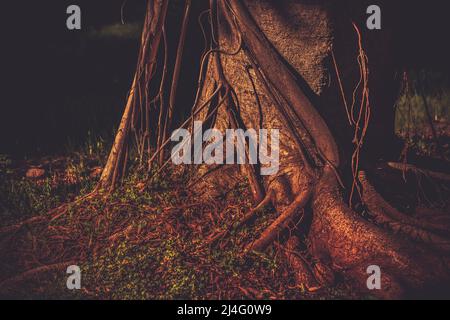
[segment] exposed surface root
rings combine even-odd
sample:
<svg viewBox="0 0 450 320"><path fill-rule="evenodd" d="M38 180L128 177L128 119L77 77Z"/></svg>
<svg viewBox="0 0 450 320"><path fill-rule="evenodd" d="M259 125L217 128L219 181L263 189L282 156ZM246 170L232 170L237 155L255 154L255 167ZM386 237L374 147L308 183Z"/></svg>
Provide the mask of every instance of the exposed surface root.
<svg viewBox="0 0 450 320"><path fill-rule="evenodd" d="M31 279L34 279L42 274L49 273L47 272L52 272L64 270L69 266L75 264L74 260L62 263L58 263L51 265L47 265L31 269L18 275L4 281L0 283L0 294L4 294L10 290L14 290L14 287L22 282L27 281Z"/></svg>
<svg viewBox="0 0 450 320"><path fill-rule="evenodd" d="M264 199L254 208L249 211L239 223L237 227L235 228L239 228L248 223L252 220L254 219L258 212L271 203L273 195L273 191L269 191L266 195Z"/></svg>
<svg viewBox="0 0 450 320"><path fill-rule="evenodd" d="M62 215L66 213L69 206L88 200L92 198L96 195L96 191L93 192L79 198L74 201L62 205L50 211L43 215L39 215L20 222L16 224L0 228L0 236L4 236L6 234L10 234L18 231L22 228L31 226L48 221L52 221L58 218Z"/></svg>
<svg viewBox="0 0 450 320"><path fill-rule="evenodd" d="M63 215L49 217L40 223L18 230L0 246L1 254L9 259L1 261L1 295L5 297L53 297L111 299L145 298L254 299L264 299L307 298L317 294L323 297L332 292L326 288L317 293L314 274L306 268L312 283L307 285L293 285L294 274L285 256L285 248L276 246L264 253L242 257L242 248L265 230L276 214L258 215L251 228L244 228L228 233L211 245L210 236L243 219L251 204L246 200L251 199L247 184L240 191L225 198L211 198L206 201L174 186L166 190L156 189L146 190L143 195L135 187L130 197L123 197L132 190L121 188L105 199L100 195L74 205ZM67 276L65 269L70 263L82 268L82 289L75 293L64 287Z"/></svg>
<svg viewBox="0 0 450 320"><path fill-rule="evenodd" d="M420 168L414 165L403 163L389 162L387 163L390 168L391 168L405 172L408 171L417 174L422 174L431 178L444 181L450 181L450 174L443 173Z"/></svg>
<svg viewBox="0 0 450 320"><path fill-rule="evenodd" d="M311 195L311 189L307 189L298 195L295 199L266 230L262 233L260 237L249 245L246 249L246 251L262 251L276 239L280 232L282 232L294 218L297 213L305 206L310 199Z"/></svg>
<svg viewBox="0 0 450 320"><path fill-rule="evenodd" d="M296 283L300 284L306 287L307 290L312 292L316 291L320 289L321 285L316 279L313 273L312 269L311 264L301 253L297 251L300 245L300 239L296 236L291 236L285 245L284 249L288 262L293 269L295 274Z"/></svg>
<svg viewBox="0 0 450 320"><path fill-rule="evenodd" d="M236 224L231 224L228 229L218 233L209 239L210 243L214 243L218 240L226 236L233 230L238 230L248 224L257 217L258 213L259 212L271 203L273 195L273 191L269 191L266 195L264 199L255 207L245 214L243 218Z"/></svg>
<svg viewBox="0 0 450 320"><path fill-rule="evenodd" d="M402 213L387 202L375 189L369 182L365 173L361 171L359 175L363 190L363 200L364 202L379 221L381 223L388 223L395 230L407 229L409 234L412 230L412 236L426 239L434 237L427 231L439 233L448 233L450 230L447 225L437 224L415 218Z"/></svg>
<svg viewBox="0 0 450 320"><path fill-rule="evenodd" d="M432 284L438 285L449 281L448 257L443 257L423 246L413 244L390 232L377 227L359 216L343 204L342 197L337 189L333 186L332 177L329 172L325 172L315 192L312 205L314 212L314 217L309 236L312 244L314 255L325 261L330 261L334 267L355 281L355 285L359 286L362 291L368 292L366 285L367 275L366 270L369 265L379 265L383 273L382 282L382 290L373 293L385 298L397 298L407 293L417 292Z"/></svg>
<svg viewBox="0 0 450 320"><path fill-rule="evenodd" d="M211 48L202 57L199 86L191 116L182 126L199 117L211 127L221 118L220 129L245 129L248 124L259 123L260 126L287 127L289 142L282 146L283 165L282 172L272 180L262 178L256 170L258 165L245 164L238 174L247 176L249 190L238 202L223 195L220 201L203 191L205 198L192 200L191 190L173 188L165 192L155 186L143 203L134 203L138 197L132 192L130 197L133 201L98 197L82 198L75 213L65 206L47 216L34 218L0 231L0 235L14 234L8 241L16 241L24 247L14 257L22 273L14 275L0 284L4 288L11 287L35 275L63 268L68 265L59 261L85 262L92 271L94 296L110 297L111 284L99 290L95 265L98 261L108 270L118 249L130 244L131 255L143 248L135 257L144 267L135 265L138 275L151 274L150 284L160 293L150 296L160 298L171 292L172 297L231 298L283 298L289 296L284 282L293 271L297 288L302 287L311 292L334 285L339 275L350 281L363 293L386 298L397 298L433 285L450 283L449 258L440 251L450 252L450 241L446 238L449 227L405 215L387 203L369 182L363 172L359 175L365 203L374 215L374 222L364 218L343 202L338 171L340 162L337 142L320 114L304 91L287 63L262 31L242 0L210 0ZM143 35L138 68L116 139L101 178L100 186L112 190L123 171L128 154L128 136L137 120L136 101L141 89L146 89L154 73L161 37L167 47L164 25L168 1L155 1L153 9L149 6ZM156 151L148 161L149 167L156 158L160 164L156 177L169 166L170 160L164 161L166 147L171 143L168 135L175 110L175 99L190 3L188 0L176 62L169 109L161 100L158 121ZM353 156L353 188L357 187L355 176L359 169L359 154L370 118L367 55L362 49L362 36L357 29L359 38L359 60L363 104L357 113L347 109L349 120L355 127L354 142L357 148ZM247 102L239 101L246 89L238 83L240 69L251 79L250 96L264 94L264 101L257 97L258 109L272 107L259 121L250 118L256 113ZM382 272L382 289L374 292L367 289L367 267L378 265ZM391 168L424 174L445 181L450 181L449 175L427 171L411 166L390 163ZM150 151L150 120L141 117L146 131L138 144L141 160L146 145ZM232 33L238 40L238 48L228 55L222 45L232 38ZM179 291L180 286L195 283L193 279L201 283L199 292ZM258 213L271 203L279 215ZM228 22L229 37L223 35L223 19ZM203 65L207 60L210 64L204 80ZM250 197L258 204L248 212ZM250 228L246 228L252 219L261 220ZM230 71L235 73L237 79L227 78ZM120 262L129 266L129 256ZM139 277L137 286L147 285ZM164 280L155 283L155 275ZM273 276L275 272L283 273L278 278ZM201 102L200 95L209 90ZM250 70L257 76L254 82ZM164 177L165 181L172 181L172 177ZM150 10L156 15L150 18ZM164 64L163 77L167 71Z"/></svg>

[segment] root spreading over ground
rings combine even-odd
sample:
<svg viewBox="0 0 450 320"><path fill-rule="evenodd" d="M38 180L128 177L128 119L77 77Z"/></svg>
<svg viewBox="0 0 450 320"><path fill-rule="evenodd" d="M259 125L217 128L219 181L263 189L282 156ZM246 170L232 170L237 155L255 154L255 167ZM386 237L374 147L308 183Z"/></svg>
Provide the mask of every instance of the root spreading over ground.
<svg viewBox="0 0 450 320"><path fill-rule="evenodd" d="M207 46L202 56L196 98L190 113L182 126L188 127L195 119L219 130L256 127L281 129L280 172L272 177L259 177L257 165L220 166L209 172L202 166L190 168L172 167L168 158L169 134L174 121L176 92L191 3L187 0L173 70L167 73L167 42L170 37L163 28L167 13L167 1L149 1L142 39L137 70L118 132L98 185L93 191L48 213L0 230L2 249L10 259L4 266L10 267L0 285L0 290L19 295L23 294L24 284L48 293L41 283L33 287L30 282L38 282L40 274L53 273L72 263L82 264L85 281L80 296L98 298L301 298L346 296L396 298L430 291L436 294L448 293L450 274L448 207L446 202L427 216L413 216L395 208L382 196L371 181L371 175L363 171L360 156L372 112L369 91L369 62L358 27L353 23L357 36L356 64L360 76L350 105L342 93L353 136L354 151L349 165L342 157L343 142L339 140L300 83L300 77L270 39L278 26L275 22L266 31L251 12L260 9L243 0L211 0L205 13L209 18L209 31L203 30ZM448 175L403 164L390 163L388 167L398 175L423 175L432 179L444 195L448 186ZM378 264L383 271L381 291L369 291L366 285L367 267ZM352 173L349 194L346 189L343 166L349 166ZM149 86L156 78L160 88L155 97L150 97ZM320 59L330 54L330 45L324 45L316 51ZM155 71L158 55L162 50L164 65L160 72ZM292 10L302 17L305 7L299 4ZM163 91L168 87L171 94L167 105ZM169 87L165 84L168 73L173 77ZM334 60L339 79L338 60ZM138 167L131 171L130 163Z"/></svg>

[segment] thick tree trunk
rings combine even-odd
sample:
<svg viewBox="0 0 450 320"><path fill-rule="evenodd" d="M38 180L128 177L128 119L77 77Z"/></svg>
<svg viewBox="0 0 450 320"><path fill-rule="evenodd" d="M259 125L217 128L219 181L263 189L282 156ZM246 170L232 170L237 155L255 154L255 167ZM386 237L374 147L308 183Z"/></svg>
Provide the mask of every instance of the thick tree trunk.
<svg viewBox="0 0 450 320"><path fill-rule="evenodd" d="M311 272L319 283L333 282L333 273L340 272L354 282L356 287L381 297L400 297L406 290L410 293L449 278L447 253L440 257L434 252L447 246L437 245L432 237L420 244L413 242L412 234L423 234L420 225L401 229L402 236L385 227L365 220L346 205L340 191L338 171L345 174L353 159L355 126L349 123L349 117L343 102L342 91L350 109L353 92L361 77L357 58L364 48L370 70L367 87L359 86L355 97L355 118L363 96L360 92L370 92L370 108L372 115L364 144L364 162L376 161L379 157L389 157L391 148L390 143L394 141L394 105L398 84L394 77L395 56L389 53L396 51L390 33L392 26L387 18L381 31L365 31L366 5L358 1L262 1L217 0L217 28L223 74L219 75L211 57L202 94L202 101L207 101L224 78L235 92L239 103L239 115L245 128L280 129L280 170L276 176L261 177L267 194L280 216L247 250L264 250L285 227L307 206L311 209L312 219L308 239L314 259L312 271L298 261L292 263L301 269L299 279L312 279ZM225 166L210 177L206 176L198 190L212 192L232 187L242 173L238 168ZM366 288L367 268L371 265L379 265L382 271L382 290L371 292ZM214 127L223 130L230 126L226 103L219 107ZM208 112L198 115L198 120L206 119ZM289 240L290 246L299 240ZM208 169L200 168L202 174ZM242 43L242 49L235 54Z"/></svg>
<svg viewBox="0 0 450 320"><path fill-rule="evenodd" d="M394 140L394 105L399 81L395 80L396 51L391 16L393 8L389 1L382 1L383 17L382 31L368 31L365 26L367 2L356 0L339 1L325 0L210 0L211 48L203 58L206 68L201 73L199 97L192 111L192 120L203 121L205 127L212 127L224 131L229 128L278 129L280 133L279 157L279 172L272 176L259 176L258 165L224 165L213 169L209 166L200 166L193 189L210 197L232 189L246 177L257 205L245 217L240 225L248 223L259 208L271 203L279 215L261 236L247 246L246 251L263 251L289 227L296 226L302 216L302 233L290 235L285 247L291 252L301 245L310 250L309 264L289 253L287 259L297 270L297 279L307 287L331 284L337 271L363 291L383 297L397 297L438 284L449 284L450 241L443 231L448 229L406 217L388 205L366 179L362 166L390 156ZM366 283L368 266L378 265L382 272L382 289L369 292ZM365 218L346 205L342 193L343 187L351 191L350 200L359 200L369 208L372 219ZM108 180L117 165L117 153L124 150L114 148L101 180ZM150 161L162 153L168 141L158 141L159 148ZM115 145L123 143L123 134L119 132ZM152 43L151 62L157 53Z"/></svg>

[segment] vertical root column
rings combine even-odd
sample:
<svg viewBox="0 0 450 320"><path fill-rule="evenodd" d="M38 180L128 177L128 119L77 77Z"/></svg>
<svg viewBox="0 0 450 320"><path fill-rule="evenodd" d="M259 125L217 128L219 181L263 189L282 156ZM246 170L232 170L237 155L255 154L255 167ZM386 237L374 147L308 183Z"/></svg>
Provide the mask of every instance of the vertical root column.
<svg viewBox="0 0 450 320"><path fill-rule="evenodd" d="M162 32L167 12L168 0L159 0L157 1L149 1L143 30L141 40L141 46L139 56L138 65L129 94L123 115L110 153L106 164L102 173L98 187L100 188L112 190L123 172L123 167L126 156L126 150L129 142L128 139L136 105L138 102L138 92L144 79L144 87L148 85L149 78L142 76L145 71L152 76L155 66Z"/></svg>

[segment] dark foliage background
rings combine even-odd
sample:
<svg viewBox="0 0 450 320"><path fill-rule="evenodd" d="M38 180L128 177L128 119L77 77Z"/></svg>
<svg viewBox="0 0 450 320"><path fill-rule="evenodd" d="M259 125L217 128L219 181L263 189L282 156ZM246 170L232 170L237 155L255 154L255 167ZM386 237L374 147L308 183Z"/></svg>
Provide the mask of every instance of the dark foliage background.
<svg viewBox="0 0 450 320"><path fill-rule="evenodd" d="M31 155L38 153L61 152L70 144L77 145L89 135L111 135L119 120L134 71L139 43L139 25L144 16L145 0L47 0L39 1L24 0L2 2L1 38L2 42L0 53L1 57L0 142L0 154ZM449 25L447 0L413 1L397 0L401 9L395 18L398 22L398 40L400 51L396 53L399 57L399 68L405 66L437 72L439 85L448 84L449 56L448 39ZM82 31L68 31L66 27L66 7L71 4L78 4L82 9ZM122 15L127 25L120 27Z"/></svg>
<svg viewBox="0 0 450 320"><path fill-rule="evenodd" d="M8 16L3 30L2 69L3 84L2 89L1 120L2 136L0 144L2 152L25 154L38 152L61 151L68 143L77 144L89 134L111 134L120 116L134 70L139 42L138 36L126 35L102 34L103 27L120 25L123 0L100 0L54 1L13 1L6 3L1 10ZM145 4L145 0L131 0L124 6L123 15L127 24L136 24L142 20ZM66 27L66 7L71 4L78 4L82 11L82 31L69 31Z"/></svg>

